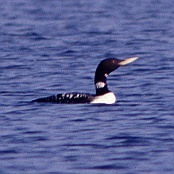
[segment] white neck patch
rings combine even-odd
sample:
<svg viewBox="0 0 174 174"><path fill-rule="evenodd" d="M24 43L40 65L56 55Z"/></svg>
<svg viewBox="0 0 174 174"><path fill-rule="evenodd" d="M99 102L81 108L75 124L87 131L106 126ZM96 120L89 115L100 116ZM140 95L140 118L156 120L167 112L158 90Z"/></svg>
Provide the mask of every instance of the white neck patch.
<svg viewBox="0 0 174 174"><path fill-rule="evenodd" d="M95 84L97 89L102 88L106 85L104 82L98 82Z"/></svg>

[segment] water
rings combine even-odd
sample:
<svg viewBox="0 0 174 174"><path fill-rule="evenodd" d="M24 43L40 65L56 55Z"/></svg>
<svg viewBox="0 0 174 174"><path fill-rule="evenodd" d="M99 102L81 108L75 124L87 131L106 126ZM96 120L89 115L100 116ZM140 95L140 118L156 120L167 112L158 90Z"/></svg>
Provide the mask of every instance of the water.
<svg viewBox="0 0 174 174"><path fill-rule="evenodd" d="M170 174L174 172L174 85L174 48L174 25L173 21L174 15L174 0L157 1L153 0L141 1L137 0L131 1L121 1L99 0L79 1L75 0L69 1L40 0L36 1L18 0L14 1L0 1L0 48L1 52L0 77L0 173L9 174L96 174L134 174L147 173ZM137 61L112 73L108 80L109 87L117 96L117 103L113 105L84 105L34 104L29 102L36 98L66 92L81 92L94 93L93 76L97 65L103 58L110 57L126 58L124 57L139 56Z"/></svg>

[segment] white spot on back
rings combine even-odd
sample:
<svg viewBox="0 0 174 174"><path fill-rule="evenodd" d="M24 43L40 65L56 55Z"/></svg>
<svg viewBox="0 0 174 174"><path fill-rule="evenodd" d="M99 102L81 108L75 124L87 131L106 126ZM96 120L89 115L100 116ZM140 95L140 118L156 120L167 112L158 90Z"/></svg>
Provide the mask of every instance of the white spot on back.
<svg viewBox="0 0 174 174"><path fill-rule="evenodd" d="M70 100L73 96L73 94L70 94L69 96Z"/></svg>
<svg viewBox="0 0 174 174"><path fill-rule="evenodd" d="M62 94L62 98L64 98L66 94Z"/></svg>

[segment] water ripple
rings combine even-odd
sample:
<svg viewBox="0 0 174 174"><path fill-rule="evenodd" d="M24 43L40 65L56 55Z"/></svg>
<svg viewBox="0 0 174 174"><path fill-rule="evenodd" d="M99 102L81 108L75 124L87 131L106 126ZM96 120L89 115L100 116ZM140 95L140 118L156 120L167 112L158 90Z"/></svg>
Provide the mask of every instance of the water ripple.
<svg viewBox="0 0 174 174"><path fill-rule="evenodd" d="M169 0L158 2L152 0L144 1L112 1L107 0L79 1L74 0L70 1L35 1L17 0L13 2L0 2L0 19L1 26L0 35L1 62L0 67L0 164L2 169L0 173L37 174L85 174L148 173L172 174L173 170L174 115L173 70L173 26L173 1ZM89 105L34 104L29 101L38 97L77 91L89 93L96 93L93 81L96 66L103 59L107 57L116 57L121 59L132 56L139 56L137 61L110 74L108 81L109 89L117 94L117 103L112 105L105 105L101 104Z"/></svg>

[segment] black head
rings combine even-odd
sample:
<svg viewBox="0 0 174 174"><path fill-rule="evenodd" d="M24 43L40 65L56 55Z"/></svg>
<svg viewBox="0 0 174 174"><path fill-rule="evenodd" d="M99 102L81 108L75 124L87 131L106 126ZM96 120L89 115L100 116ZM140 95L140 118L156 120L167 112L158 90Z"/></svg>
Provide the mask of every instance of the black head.
<svg viewBox="0 0 174 174"><path fill-rule="evenodd" d="M120 66L119 63L123 60L121 60L114 58L109 58L102 60L99 64L96 70L95 77L95 83L100 82L106 82L106 78L111 72L115 70Z"/></svg>
<svg viewBox="0 0 174 174"><path fill-rule="evenodd" d="M96 95L101 95L106 93L109 92L106 81L107 77L111 72L115 70L121 66L126 65L132 62L138 58L139 57L131 57L133 58L129 58L122 60L115 58L108 58L101 61L98 66L95 73L95 81L96 91Z"/></svg>

